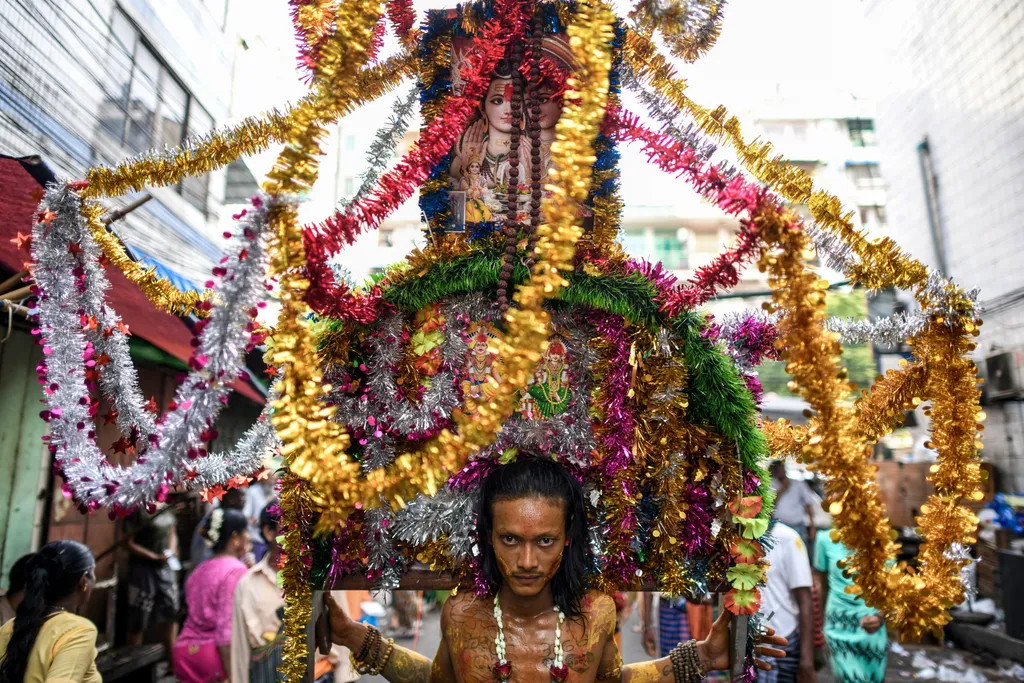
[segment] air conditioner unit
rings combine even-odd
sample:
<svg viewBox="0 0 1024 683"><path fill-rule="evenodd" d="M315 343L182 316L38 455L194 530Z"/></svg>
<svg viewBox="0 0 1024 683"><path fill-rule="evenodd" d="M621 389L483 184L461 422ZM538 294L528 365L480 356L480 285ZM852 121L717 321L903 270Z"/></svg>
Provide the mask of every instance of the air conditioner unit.
<svg viewBox="0 0 1024 683"><path fill-rule="evenodd" d="M987 357L985 361L986 377L985 381L987 398L993 400L1014 398L1024 394L1024 350L1014 350L1000 353Z"/></svg>

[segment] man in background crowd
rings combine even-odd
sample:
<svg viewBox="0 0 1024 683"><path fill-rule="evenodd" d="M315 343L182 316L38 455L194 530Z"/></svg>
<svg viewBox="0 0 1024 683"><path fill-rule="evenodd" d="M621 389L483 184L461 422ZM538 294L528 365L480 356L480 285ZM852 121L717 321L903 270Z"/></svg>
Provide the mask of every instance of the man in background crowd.
<svg viewBox="0 0 1024 683"><path fill-rule="evenodd" d="M276 683L284 645L283 624L284 596L277 578L281 554L277 538L279 531L279 514L276 501L271 500L259 514L260 536L268 549L263 558L247 571L235 588L232 619L230 682L235 683ZM346 683L358 680L358 674L352 669L348 650L334 645L330 656L325 658L318 654L314 669L314 680L331 680L335 683ZM344 594L335 592L339 599Z"/></svg>
<svg viewBox="0 0 1024 683"><path fill-rule="evenodd" d="M813 581L807 549L800 535L784 523L776 522L770 530L775 543L767 555L769 566L766 583L762 591L761 613L768 616L765 623L788 640L785 657L771 661L773 668L769 671L758 671L758 683L813 683L817 681L814 657L814 613L811 590Z"/></svg>
<svg viewBox="0 0 1024 683"><path fill-rule="evenodd" d="M128 611L127 620L127 645L142 646L144 635L150 626L159 625L163 631L162 635L168 658L173 651L177 636L177 622L179 607L179 594L176 569L172 565L177 563L178 543L176 528L177 519L173 509L164 505L152 514L142 510L136 511L126 520L125 529L130 536L126 546L129 553L127 576Z"/></svg>
<svg viewBox="0 0 1024 683"><path fill-rule="evenodd" d="M815 531L812 521L814 517L815 497L810 488L805 481L787 477L784 461L776 460L769 465L772 478L772 487L776 494L774 517L781 522L797 532L803 541L805 549L813 546Z"/></svg>

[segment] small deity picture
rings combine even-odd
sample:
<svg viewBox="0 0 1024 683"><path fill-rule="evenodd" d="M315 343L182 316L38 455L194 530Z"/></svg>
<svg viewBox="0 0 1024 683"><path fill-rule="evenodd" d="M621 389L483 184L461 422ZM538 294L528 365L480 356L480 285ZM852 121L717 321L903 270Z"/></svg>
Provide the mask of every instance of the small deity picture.
<svg viewBox="0 0 1024 683"><path fill-rule="evenodd" d="M537 95L538 115L533 124L525 118L520 122L519 175L515 188L510 186L509 157L512 136L513 68L507 60L499 62L477 112L454 146L449 172L450 192L465 192L464 223L455 218L455 230L464 229L464 225L506 221L511 203L519 220L526 220L531 190L531 145L540 145L541 184L545 183L551 164L551 145L555 138L555 127L561 115L566 77L575 70L575 60L565 35L548 33L543 39L540 64L541 79L535 83L523 78L524 87ZM452 87L455 94L464 93L466 56L472 48L473 38L457 37L452 44ZM532 140L528 128L531 124L537 129ZM529 68L524 64L519 71L525 75Z"/></svg>
<svg viewBox="0 0 1024 683"><path fill-rule="evenodd" d="M556 332L551 338L526 392L520 402L519 415L526 419L548 419L563 413L568 406L571 398L567 339Z"/></svg>
<svg viewBox="0 0 1024 683"><path fill-rule="evenodd" d="M498 367L500 362L496 354L490 349L490 341L496 337L493 325L489 323L475 323L468 328L468 341L469 351L467 355L463 385L463 393L465 398L479 399L491 396L501 379Z"/></svg>

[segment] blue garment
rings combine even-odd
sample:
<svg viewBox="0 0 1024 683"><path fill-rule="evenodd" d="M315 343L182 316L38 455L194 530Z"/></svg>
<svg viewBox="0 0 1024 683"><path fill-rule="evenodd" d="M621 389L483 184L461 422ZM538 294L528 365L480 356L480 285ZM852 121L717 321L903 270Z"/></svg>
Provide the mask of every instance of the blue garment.
<svg viewBox="0 0 1024 683"><path fill-rule="evenodd" d="M854 585L852 580L843 575L838 563L852 554L842 543L832 541L828 532L823 531L816 536L813 558L813 566L817 571L826 572L828 577L828 588L824 619L824 634L834 677L838 683L880 683L884 681L887 662L887 634L884 626L872 635L860 626L862 617L878 614L876 610L865 605L859 596L846 593L846 587Z"/></svg>
<svg viewBox="0 0 1024 683"><path fill-rule="evenodd" d="M772 666L770 671L757 670L757 683L795 683L800 661L800 633L798 629L786 636L788 643L783 649L786 653L785 658L760 657Z"/></svg>

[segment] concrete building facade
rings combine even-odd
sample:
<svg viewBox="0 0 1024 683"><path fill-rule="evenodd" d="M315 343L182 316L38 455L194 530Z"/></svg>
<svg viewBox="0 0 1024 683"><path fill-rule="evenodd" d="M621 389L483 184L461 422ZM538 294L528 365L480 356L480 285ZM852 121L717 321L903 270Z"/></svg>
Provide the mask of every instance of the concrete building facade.
<svg viewBox="0 0 1024 683"><path fill-rule="evenodd" d="M975 359L987 376L985 455L995 466L1001 491L1024 491L1024 280L1019 254L1024 250L1024 40L1024 4L1013 0L974 2L967 0L891 2L868 0L863 4L867 23L884 57L877 120L880 156L889 186L889 234L909 252L969 288L980 287L984 321Z"/></svg>
<svg viewBox="0 0 1024 683"><path fill-rule="evenodd" d="M736 111L748 136L770 140L783 156L812 175L816 184L836 194L855 214L856 221L873 231L886 228L886 187L880 166L873 117L873 104L844 93L807 92L803 89L778 85L772 94L756 99L743 111ZM632 256L662 263L683 280L733 244L739 223L702 199L681 180L663 174L629 149L623 152L623 195L625 203L622 237L623 246ZM757 306L768 288L766 278L752 266L743 273L741 281L729 297L711 302L711 310L721 312ZM838 273L822 271L822 275L834 283L843 279ZM723 149L719 156L728 159L728 151Z"/></svg>
<svg viewBox="0 0 1024 683"><path fill-rule="evenodd" d="M0 4L0 153L12 156L39 155L60 177L81 178L88 167L114 163L128 156L163 146L177 146L187 136L201 134L226 121L231 103L236 35L229 24L229 0L185 0L164 3L157 0L68 0L57 3L40 0L16 0ZM154 199L128 217L126 226L119 229L136 254L200 286L220 255L219 221L224 197L225 171L221 170L168 187L151 189Z"/></svg>

